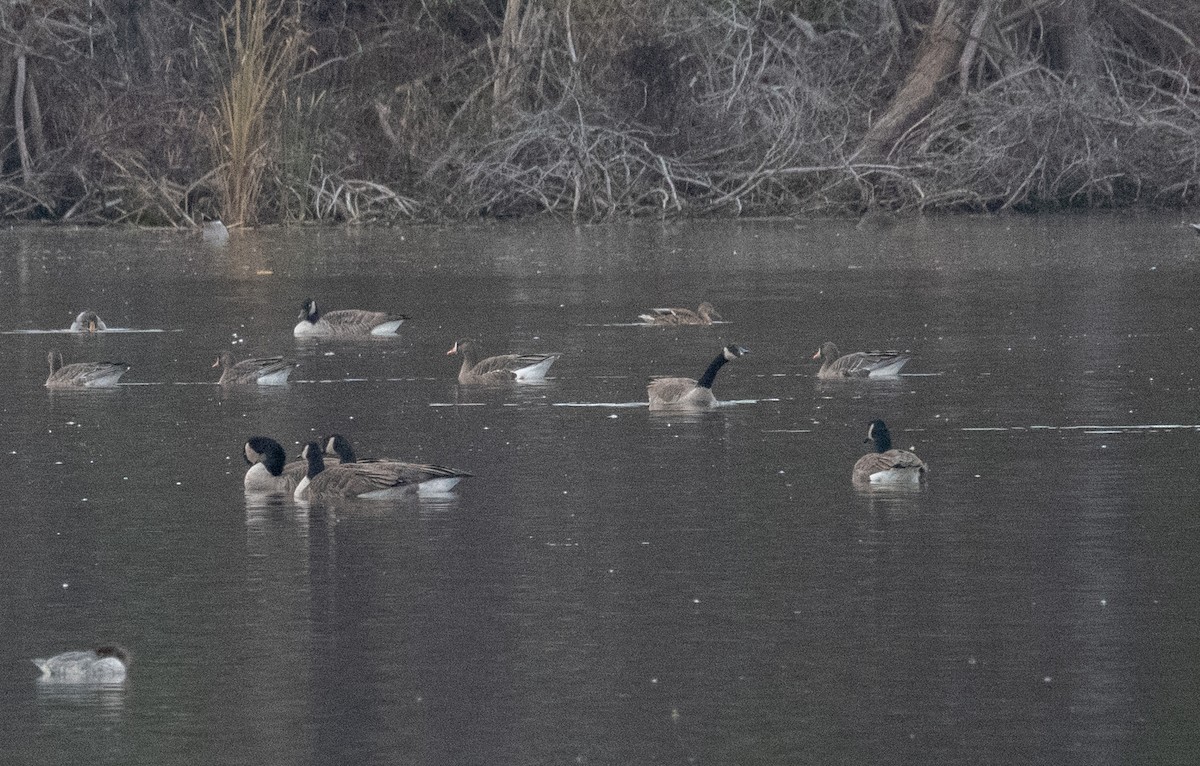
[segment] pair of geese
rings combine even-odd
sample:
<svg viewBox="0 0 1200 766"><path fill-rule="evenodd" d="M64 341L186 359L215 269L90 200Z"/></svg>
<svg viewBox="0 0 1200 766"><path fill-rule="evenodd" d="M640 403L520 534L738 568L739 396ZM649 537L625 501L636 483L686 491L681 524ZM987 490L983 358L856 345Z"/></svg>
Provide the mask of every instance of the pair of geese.
<svg viewBox="0 0 1200 766"><path fill-rule="evenodd" d="M244 458L250 466L244 477L244 490L251 494L288 494L298 501L353 497L376 499L393 499L418 495L445 495L463 479L474 475L469 472L434 464L422 464L386 459L359 460L348 440L343 435L335 434L327 438L324 446L312 440L303 447L301 460L289 463L284 448L274 439L264 436L251 436L244 445Z"/></svg>

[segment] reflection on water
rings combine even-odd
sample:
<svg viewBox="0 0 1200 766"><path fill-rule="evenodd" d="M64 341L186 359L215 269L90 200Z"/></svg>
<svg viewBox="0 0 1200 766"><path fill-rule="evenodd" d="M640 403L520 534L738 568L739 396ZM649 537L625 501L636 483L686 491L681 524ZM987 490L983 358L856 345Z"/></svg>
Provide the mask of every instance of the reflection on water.
<svg viewBox="0 0 1200 766"><path fill-rule="evenodd" d="M0 677L0 739L13 763L189 763L239 760L268 763L1078 763L1195 761L1194 628L1200 529L1194 522L1200 478L1188 465L1197 445L1195 325L1200 249L1155 218L902 220L884 233L854 230L853 222L696 222L597 227L491 227L241 232L218 250L160 233L9 231L15 273L0 285L8 312L0 338L8 446L0 452L6 644L20 663L44 647L119 641L138 656L128 685L115 689L43 684L18 672ZM241 445L256 432L278 437L293 459L308 439L342 432L366 453L462 467L476 475L447 496L305 505L283 496L245 497ZM56 340L84 357L123 358L136 382L107 392L45 391L45 339L37 332L87 304L124 327L174 328ZM460 387L445 348L469 335L492 347L561 349L552 379L536 385ZM295 304L316 291L331 305L402 305L412 316L396 338L296 341ZM721 373L713 411L648 413L645 381L663 370L687 372L733 339L756 349L751 360ZM849 481L867 423L879 417L932 467L926 486L855 486ZM817 380L812 351L827 336L855 348L900 348L915 356L895 380ZM287 387L216 387L210 362L234 337L245 356L293 355L302 365ZM717 303L729 325L635 329L627 321L651 305Z"/></svg>

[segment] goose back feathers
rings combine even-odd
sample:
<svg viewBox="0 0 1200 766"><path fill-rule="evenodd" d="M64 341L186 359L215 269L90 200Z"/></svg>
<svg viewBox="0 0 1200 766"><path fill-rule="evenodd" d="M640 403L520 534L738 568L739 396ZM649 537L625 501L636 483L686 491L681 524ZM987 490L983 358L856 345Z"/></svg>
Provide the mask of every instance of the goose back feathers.
<svg viewBox="0 0 1200 766"><path fill-rule="evenodd" d="M650 309L648 313L638 315L643 324L659 325L711 325L715 321L723 320L721 316L715 309L711 303L702 302L695 311L687 308L658 308Z"/></svg>
<svg viewBox="0 0 1200 766"><path fill-rule="evenodd" d="M459 339L446 354L462 356L458 379L459 384L487 384L513 381L528 382L544 380L548 370L559 357L559 353L531 354L510 354L493 356L480 359L480 350L478 341L471 339Z"/></svg>
<svg viewBox="0 0 1200 766"><path fill-rule="evenodd" d="M324 458L327 463L332 455L337 455L332 459L344 465L349 464L386 463L418 491L422 495L444 493L450 491L464 478L474 476L469 472L434 464L413 463L388 459L371 459L359 461L348 439L340 434L335 434L327 439Z"/></svg>
<svg viewBox="0 0 1200 766"><path fill-rule="evenodd" d="M297 501L356 497L368 499L394 499L413 493L416 489L401 470L387 462L345 463L329 466L325 464L321 446L318 442L310 442L304 447L302 455L307 464L307 473L295 489L294 496Z"/></svg>
<svg viewBox="0 0 1200 766"><path fill-rule="evenodd" d="M229 351L224 351L216 357L212 367L220 367L223 371L217 384L224 385L238 384L277 385L285 385L292 370L297 366L294 361L279 357L248 359L236 362Z"/></svg>
<svg viewBox="0 0 1200 766"><path fill-rule="evenodd" d="M884 421L875 419L869 426L866 441L874 443L875 450L862 456L856 461L852 474L852 480L856 483L885 484L916 484L925 480L929 468L917 455L909 451L893 448L889 431Z"/></svg>
<svg viewBox="0 0 1200 766"><path fill-rule="evenodd" d="M390 335L395 335L403 322L408 319L408 315L353 309L349 309L321 312L315 300L309 298L302 305L298 323L294 329L294 336L299 337L360 337Z"/></svg>
<svg viewBox="0 0 1200 766"><path fill-rule="evenodd" d="M716 375L725 364L746 354L750 350L735 344L731 344L724 347L709 365L699 380L681 377L662 377L652 380L647 387L650 410L697 410L710 408L716 406L717 401L711 390Z"/></svg>
<svg viewBox="0 0 1200 766"><path fill-rule="evenodd" d="M64 365L61 353L52 349L48 354L49 374L44 386L51 388L96 388L116 386L121 376L130 369L130 365L123 362L81 362Z"/></svg>
<svg viewBox="0 0 1200 766"><path fill-rule="evenodd" d="M841 355L836 345L831 342L824 342L811 358L821 360L822 364L817 374L819 378L827 379L851 377L895 377L911 357L907 355L889 352L857 352Z"/></svg>
<svg viewBox="0 0 1200 766"><path fill-rule="evenodd" d="M125 678L130 659L128 652L120 646L103 646L93 650L77 651L69 651L47 658L36 658L31 661L41 670L43 679L68 682L117 682Z"/></svg>

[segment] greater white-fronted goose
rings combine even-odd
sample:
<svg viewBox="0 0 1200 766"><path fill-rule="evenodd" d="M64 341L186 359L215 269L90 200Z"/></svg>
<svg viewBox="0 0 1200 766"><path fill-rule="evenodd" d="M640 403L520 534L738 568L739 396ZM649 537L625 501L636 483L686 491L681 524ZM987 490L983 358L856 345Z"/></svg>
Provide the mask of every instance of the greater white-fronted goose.
<svg viewBox="0 0 1200 766"><path fill-rule="evenodd" d="M263 436L251 436L244 445L244 458L251 466L247 471L244 478L244 490L249 493L280 493L292 495L303 474L298 472L285 472L286 453L283 447L272 438Z"/></svg>
<svg viewBox="0 0 1200 766"><path fill-rule="evenodd" d="M81 362L64 365L61 353L52 349L47 355L50 372L44 386L51 388L96 388L116 386L121 376L130 369L130 365L123 362Z"/></svg>
<svg viewBox="0 0 1200 766"><path fill-rule="evenodd" d="M324 460L328 462L332 453L342 465L357 463L386 463L394 467L405 480L414 485L420 494L442 494L450 491L464 478L474 476L468 472L435 464L420 464L388 459L370 459L359 461L348 439L340 434L333 434L326 442Z"/></svg>
<svg viewBox="0 0 1200 766"><path fill-rule="evenodd" d="M711 325L715 321L721 321L722 317L709 302L702 302L695 311L687 308L658 308L650 309L648 313L639 315L639 319L645 324L660 325Z"/></svg>
<svg viewBox="0 0 1200 766"><path fill-rule="evenodd" d="M855 462L851 479L856 483L885 484L915 484L925 480L929 468L917 455L909 451L892 448L890 433L884 421L877 419L870 423L865 441L874 443L875 451L864 455Z"/></svg>
<svg viewBox="0 0 1200 766"><path fill-rule="evenodd" d="M650 410L701 410L716 406L717 401L712 392L711 388L717 374L725 364L746 354L750 350L735 344L731 344L724 347L719 354L715 357L699 380L681 377L662 377L652 380L647 387Z"/></svg>
<svg viewBox="0 0 1200 766"><path fill-rule="evenodd" d="M36 658L31 661L40 669L44 680L81 683L94 682L116 682L124 679L131 660L129 654L123 647L115 646L101 646L93 650L77 651L69 651L47 658Z"/></svg>
<svg viewBox="0 0 1200 766"><path fill-rule="evenodd" d="M305 445L301 454L307 463L307 472L294 491L296 501L305 501L340 498L391 499L415 495L418 490L405 476L405 471L393 464L385 462L345 463L326 466L320 443L314 441Z"/></svg>
<svg viewBox="0 0 1200 766"><path fill-rule="evenodd" d="M294 329L294 337L357 337L395 335L403 322L410 317L406 315L353 309L338 310L321 313L315 300L309 298L302 305L298 323Z"/></svg>
<svg viewBox="0 0 1200 766"><path fill-rule="evenodd" d="M88 332L93 333L107 330L107 326L95 311L85 310L78 314L70 327L70 332Z"/></svg>
<svg viewBox="0 0 1200 766"><path fill-rule="evenodd" d="M514 381L521 382L528 382L544 380L548 370L560 355L559 353L530 354L514 354L500 355L479 359L479 342L471 339L459 339L446 354L449 355L460 355L463 361L458 374L458 383L463 384L484 384Z"/></svg>
<svg viewBox="0 0 1200 766"><path fill-rule="evenodd" d="M224 385L238 384L285 385L292 370L298 365L294 361L280 357L249 359L236 362L229 351L224 351L216 357L212 367L220 367L223 371L217 384Z"/></svg>
<svg viewBox="0 0 1200 766"><path fill-rule="evenodd" d="M817 374L818 378L827 379L854 377L895 377L911 357L907 355L890 352L857 352L841 355L836 345L831 342L825 342L818 349L812 358L816 360L822 360L822 364Z"/></svg>

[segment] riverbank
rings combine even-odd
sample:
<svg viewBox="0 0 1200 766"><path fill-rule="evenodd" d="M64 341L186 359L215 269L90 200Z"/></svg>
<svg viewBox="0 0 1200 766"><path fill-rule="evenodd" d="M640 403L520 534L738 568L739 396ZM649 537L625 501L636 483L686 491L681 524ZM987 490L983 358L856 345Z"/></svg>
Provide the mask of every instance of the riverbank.
<svg viewBox="0 0 1200 766"><path fill-rule="evenodd" d="M0 16L10 49L0 69L0 125L5 141L0 188L0 219L188 226L212 216L232 223L463 221L551 215L585 222L631 217L713 217L925 211L1027 211L1192 205L1200 179L1199 10L1159 0L1096 0L1063 8L1050 4L941 0L909 4L795 2L575 5L567 0L438 3L397 1L373 12L341 3L245 0L197 11L165 0L141 3L94 2L83 19L65 4L39 16Z"/></svg>

